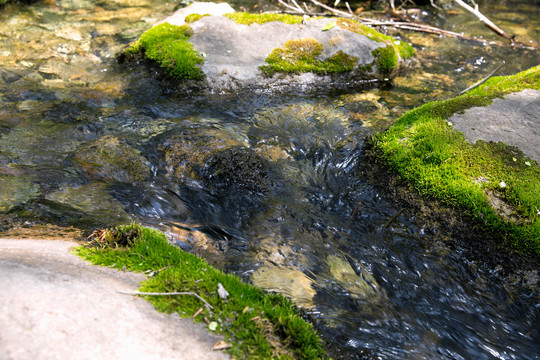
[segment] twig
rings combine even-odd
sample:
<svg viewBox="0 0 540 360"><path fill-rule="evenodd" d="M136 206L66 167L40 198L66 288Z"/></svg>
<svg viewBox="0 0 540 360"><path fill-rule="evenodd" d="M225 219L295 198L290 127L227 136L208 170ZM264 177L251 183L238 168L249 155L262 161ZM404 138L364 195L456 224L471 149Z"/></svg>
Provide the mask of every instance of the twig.
<svg viewBox="0 0 540 360"><path fill-rule="evenodd" d="M493 31L499 35L509 40L513 40L513 38L504 32L504 31L485 16L478 10L478 5L475 4L475 9L461 0L454 0L457 4L474 15L483 23Z"/></svg>
<svg viewBox="0 0 540 360"><path fill-rule="evenodd" d="M442 11L443 9L435 4L434 1L435 0L430 0L431 6L432 6L437 9L437 10ZM473 1L474 3L474 0Z"/></svg>
<svg viewBox="0 0 540 360"><path fill-rule="evenodd" d="M290 5L286 3L282 0L278 0L279 3L289 9L294 10L292 11L303 13L303 11L301 8L300 10L295 7Z"/></svg>
<svg viewBox="0 0 540 360"><path fill-rule="evenodd" d="M345 2L346 6L348 10L351 15L354 15L350 6L348 2Z"/></svg>
<svg viewBox="0 0 540 360"><path fill-rule="evenodd" d="M391 224L403 213L405 209L403 208L400 209L400 210L387 221L384 226L385 229L389 227L390 227Z"/></svg>
<svg viewBox="0 0 540 360"><path fill-rule="evenodd" d="M467 88L459 93L459 95L461 95L479 86L485 82L495 74L505 63L505 61L501 61L503 62L497 66L489 75L482 80Z"/></svg>
<svg viewBox="0 0 540 360"><path fill-rule="evenodd" d="M351 14L338 10L326 5L319 2L315 0L310 0L312 3L327 10L331 12L348 18L353 17Z"/></svg>
<svg viewBox="0 0 540 360"><path fill-rule="evenodd" d="M299 11L303 12L303 10L298 4L295 0L291 0L292 2L296 7Z"/></svg>
<svg viewBox="0 0 540 360"><path fill-rule="evenodd" d="M472 39L462 34L438 28L430 25L414 23L406 22L380 21L373 20L368 23L368 25L375 26L387 26L392 27L409 30L431 33L448 36L468 39Z"/></svg>
<svg viewBox="0 0 540 360"><path fill-rule="evenodd" d="M451 37L459 38L467 40L474 41L484 44L496 44L496 42L470 37L459 33L435 27L430 25L411 22L400 22L377 20L360 17L331 7L327 5L323 4L316 0L310 0L310 2L317 6L329 11L335 15L354 19L361 22L366 25L373 26L385 26L400 29L441 35ZM293 11L282 11L287 13L311 16L327 16L326 14L316 13L302 10L300 11L295 7L286 3L282 0L277 0L283 5L292 10ZM488 22L481 21L486 24L490 23L489 27L493 29L498 29L497 33L506 38L513 40L513 38L507 35L503 30L499 28L476 10L459 0L454 0L460 2L469 7L476 16L480 15ZM537 48L519 43L517 44L522 47L535 50ZM303 3L307 10L305 2Z"/></svg>
<svg viewBox="0 0 540 360"><path fill-rule="evenodd" d="M134 295L132 296L139 295L160 296L184 295L189 295L194 296L201 300L205 305L211 309L213 309L213 307L199 295L193 292L171 292L167 293L147 292L132 292L116 291L119 293L127 295Z"/></svg>

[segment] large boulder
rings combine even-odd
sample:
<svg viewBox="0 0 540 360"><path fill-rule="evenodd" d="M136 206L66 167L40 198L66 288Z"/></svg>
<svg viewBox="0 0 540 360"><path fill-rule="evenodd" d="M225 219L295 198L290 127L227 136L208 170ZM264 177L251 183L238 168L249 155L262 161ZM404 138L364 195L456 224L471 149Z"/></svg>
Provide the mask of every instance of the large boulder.
<svg viewBox="0 0 540 360"><path fill-rule="evenodd" d="M203 3L194 3L158 23L122 54L121 59L133 59L141 56L158 64L166 74L185 85L193 85L213 91L235 91L239 89L257 89L262 90L292 87L303 87L307 89L351 86L393 78L405 61L415 53L410 45L382 34L353 20L340 18L311 18L280 14L255 14L232 12L226 13L231 9L223 4Z"/></svg>

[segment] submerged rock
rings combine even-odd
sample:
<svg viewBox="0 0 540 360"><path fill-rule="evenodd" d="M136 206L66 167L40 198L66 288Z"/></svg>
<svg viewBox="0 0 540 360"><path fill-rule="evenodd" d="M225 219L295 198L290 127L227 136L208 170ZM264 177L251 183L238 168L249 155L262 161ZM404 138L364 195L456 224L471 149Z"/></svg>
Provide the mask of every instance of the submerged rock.
<svg viewBox="0 0 540 360"><path fill-rule="evenodd" d="M313 299L316 293L312 286L312 279L308 278L302 271L272 266L265 266L256 270L252 275L251 279L255 285L267 291L274 291L282 294L293 300L298 307L311 308L315 307Z"/></svg>
<svg viewBox="0 0 540 360"><path fill-rule="evenodd" d="M196 179L200 179L201 174L200 172L210 158L220 152L233 147L243 145L228 132L216 129L207 129L203 131L200 129L196 128L186 130L181 133L172 136L164 142L165 143L158 148L164 153L164 157L167 168L167 172L169 176L177 180Z"/></svg>
<svg viewBox="0 0 540 360"><path fill-rule="evenodd" d="M74 216L78 216L82 219L90 222L95 221L99 223L105 223L109 225L117 225L129 222L131 217L124 211L124 206L110 194L108 186L102 183L91 183L86 185L76 186L66 186L53 193L47 194L45 199L55 204L73 209Z"/></svg>
<svg viewBox="0 0 540 360"><path fill-rule="evenodd" d="M378 283L373 276L364 269L358 264L356 264L356 271L346 259L340 256L331 255L327 257L327 263L330 275L334 278L338 285L350 293L352 297L360 299L381 298L386 298L386 294L383 288Z"/></svg>
<svg viewBox="0 0 540 360"><path fill-rule="evenodd" d="M0 212L6 212L14 208L15 206L20 205L30 200L39 196L39 187L28 180L21 177L6 175L0 175Z"/></svg>
<svg viewBox="0 0 540 360"><path fill-rule="evenodd" d="M337 18L306 19L298 16L274 14L224 13L223 5L194 3L162 21L142 35L140 39L121 55L120 59L133 58L141 55L159 65L167 75L182 80L183 87L189 83L214 91L232 91L240 89L255 89L266 90L277 87L302 87L307 88L352 86L394 77L404 61L413 55L414 51L410 45L395 40L353 20ZM207 14L222 14L217 16Z"/></svg>
<svg viewBox="0 0 540 360"><path fill-rule="evenodd" d="M108 135L81 147L77 150L73 156L74 162L90 177L94 179L107 180L113 180L121 182L127 182L142 181L150 177L150 168L148 162L137 149L123 143L116 137Z"/></svg>

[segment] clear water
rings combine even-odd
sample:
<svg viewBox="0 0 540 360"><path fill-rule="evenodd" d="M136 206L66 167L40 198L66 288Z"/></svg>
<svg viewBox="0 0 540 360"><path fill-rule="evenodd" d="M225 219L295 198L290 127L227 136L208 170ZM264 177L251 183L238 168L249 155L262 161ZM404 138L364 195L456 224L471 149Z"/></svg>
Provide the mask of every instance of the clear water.
<svg viewBox="0 0 540 360"><path fill-rule="evenodd" d="M334 357L372 359L539 359L540 334L538 324L540 312L537 271L525 271L509 275L469 257L464 249L449 246L450 235L412 209L403 209L383 193L378 184L364 175L367 166L361 156L364 138L388 127L403 112L424 102L448 98L485 76L504 59L501 75L515 73L540 63L539 51L399 31L393 35L413 43L418 51L418 67L396 79L392 85L333 93L273 95L269 93L207 96L183 95L157 81L154 72L141 66L119 66L114 56L158 19L171 12L177 3L143 0L92 1L88 0L57 1L53 4L11 5L0 11L0 199L0 210L36 218L86 226L104 226L133 219L166 231L177 245L206 257L213 264L270 290L278 290L294 298L305 310L332 349ZM171 136L194 129L201 133L220 132L252 148L277 153L269 172L270 186L266 196L232 189L223 184L192 180L181 182L169 178L160 148ZM141 152L152 172L146 181L132 183L110 180L93 180L74 163L74 155L88 143L112 135ZM539 6L528 2L494 2L480 5L486 14L524 43L537 46L540 32ZM468 15L448 13L443 19L427 9L418 16L447 29L481 36L490 41L500 41ZM268 3L238 2L232 5L256 10Z"/></svg>

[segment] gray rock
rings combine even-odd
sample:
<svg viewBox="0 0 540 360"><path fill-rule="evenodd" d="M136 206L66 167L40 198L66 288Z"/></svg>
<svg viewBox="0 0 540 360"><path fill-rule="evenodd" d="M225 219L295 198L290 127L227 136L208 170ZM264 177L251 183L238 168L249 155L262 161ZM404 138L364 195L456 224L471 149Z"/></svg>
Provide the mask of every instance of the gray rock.
<svg viewBox="0 0 540 360"><path fill-rule="evenodd" d="M178 26L186 24L185 19L188 15L195 14L219 16L229 13L236 12L230 5L226 3L200 2L194 2L187 7L181 8L176 11L171 15L157 22L154 26L166 22L172 25L176 25Z"/></svg>
<svg viewBox="0 0 540 360"><path fill-rule="evenodd" d="M117 291L131 292L137 290L138 284L146 278L143 274L118 271L114 269L90 265L69 252L78 243L69 241L18 239L0 239L0 324L0 359L145 359L149 360L168 359L231 359L227 353L212 350L214 344L223 338L205 330L203 325L193 323L191 319L182 319L176 314L158 313L151 304L141 298L122 294Z"/></svg>
<svg viewBox="0 0 540 360"><path fill-rule="evenodd" d="M194 34L190 40L196 50L205 55L205 61L202 68L210 88L217 91L229 91L238 88L254 87L264 89L270 86L307 85L332 85L336 82L366 81L365 72L357 70L363 66L373 64L375 59L371 52L376 49L385 45L353 32L336 27L328 31L322 31L325 25L335 20L332 19L321 19L308 21L304 24L289 25L279 22L271 22L262 24L242 25L224 17L210 16L201 19L191 24ZM311 73L285 75L268 78L261 73L259 66L266 65L265 59L271 53L273 49L282 47L289 39L313 38L322 44L324 50L320 57L326 59L340 51L358 58L356 70L341 76L319 75ZM376 76L368 78L372 80Z"/></svg>
<svg viewBox="0 0 540 360"><path fill-rule="evenodd" d="M503 142L509 145L515 146L522 150L524 154L540 163L540 148L539 144L540 134L540 90L527 89L517 93L509 94L503 99L494 99L491 105L484 107L475 107L467 110L462 114L456 114L449 119L455 129L464 133L467 141L474 143L479 140L498 142Z"/></svg>

